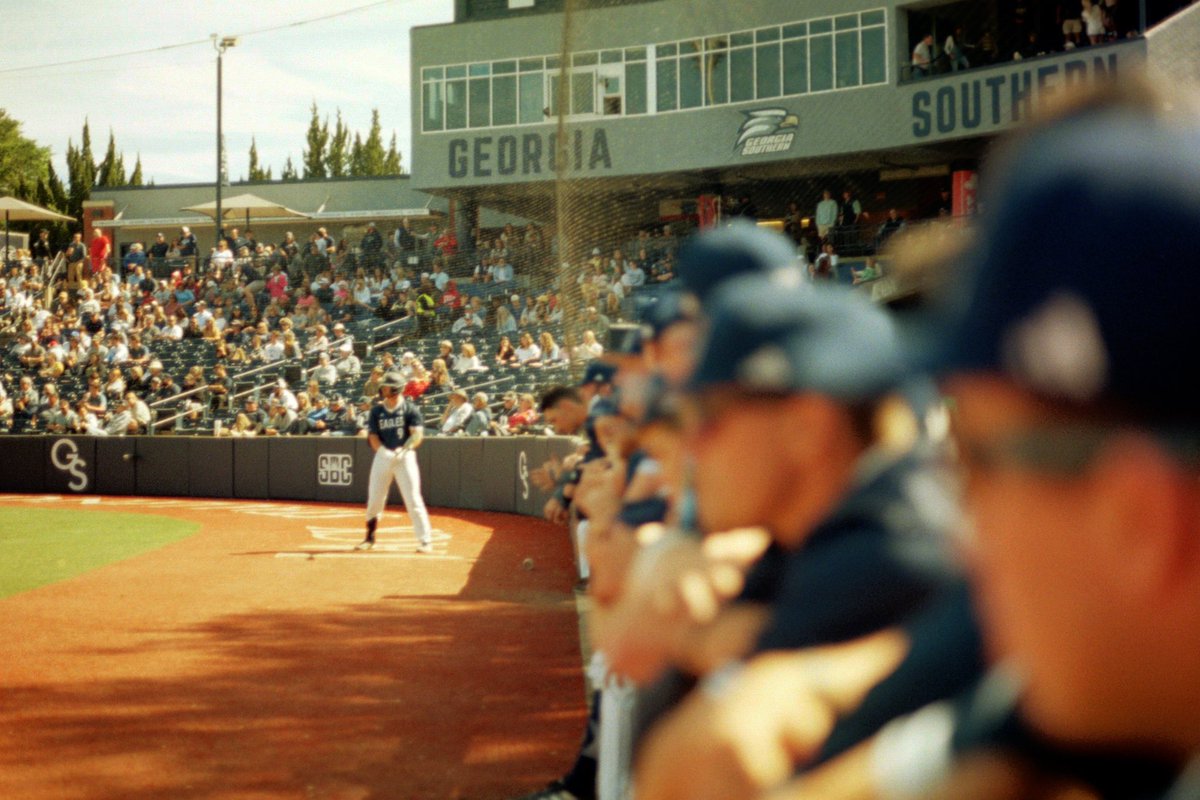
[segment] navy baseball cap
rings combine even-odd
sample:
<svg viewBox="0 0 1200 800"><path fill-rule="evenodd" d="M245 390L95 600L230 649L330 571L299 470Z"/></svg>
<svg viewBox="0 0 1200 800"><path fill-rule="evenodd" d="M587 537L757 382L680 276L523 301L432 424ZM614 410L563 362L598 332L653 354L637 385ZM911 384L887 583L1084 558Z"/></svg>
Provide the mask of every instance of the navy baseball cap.
<svg viewBox="0 0 1200 800"><path fill-rule="evenodd" d="M736 221L727 226L701 233L687 240L679 251L677 272L684 287L706 304L713 291L725 281L745 273L771 273L780 272L792 278L795 285L799 285L802 279L794 244L783 235L744 221Z"/></svg>
<svg viewBox="0 0 1200 800"><path fill-rule="evenodd" d="M747 276L730 282L714 297L710 330L689 385L693 392L726 385L756 394L820 393L845 402L872 399L895 388L905 379L906 370L897 333L888 313L858 293L843 287L786 288L767 277Z"/></svg>
<svg viewBox="0 0 1200 800"><path fill-rule="evenodd" d="M664 291L654 296L652 301L640 308L639 318L642 322L643 340L654 341L667 329L679 322L700 320L700 306L695 297L682 291Z"/></svg>
<svg viewBox="0 0 1200 800"><path fill-rule="evenodd" d="M616 373L617 369L616 365L593 359L587 363L583 377L580 383L580 386L591 384L603 385L611 382Z"/></svg>
<svg viewBox="0 0 1200 800"><path fill-rule="evenodd" d="M1194 420L1200 397L1188 367L1191 343L1200 337L1200 319L1194 304L1200 293L1200 272L1194 265L1200 217L1200 123L1182 124L1126 107L1084 111L1019 138L998 154L979 236L964 260L961 279L939 314L914 331L915 355L937 373L988 372L1002 374L1041 397L1077 404L1101 405L1119 413L1160 420Z"/></svg>

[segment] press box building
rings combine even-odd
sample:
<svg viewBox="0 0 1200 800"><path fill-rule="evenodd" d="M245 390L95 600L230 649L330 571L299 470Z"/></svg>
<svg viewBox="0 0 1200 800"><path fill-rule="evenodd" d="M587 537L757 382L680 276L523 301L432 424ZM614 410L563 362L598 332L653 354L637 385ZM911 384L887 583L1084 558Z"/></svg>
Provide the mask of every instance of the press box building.
<svg viewBox="0 0 1200 800"><path fill-rule="evenodd" d="M492 207L546 222L570 207L572 228L631 228L703 208L705 197L749 195L764 216L780 214L789 199L811 212L821 189L851 187L866 205L900 205L909 215L920 215L923 199L958 180L957 211L970 201L973 171L994 135L1031 115L1044 98L1150 63L1168 80L1196 79L1200 57L1200 7L1183 3L1122 0L1135 14L1133 35L1108 44L1063 50L1061 12L1073 4L1011 0L967 2L852 0L457 0L455 22L412 30L412 63L414 188L454 200L469 221L473 208ZM993 64L952 72L943 58L926 78L911 75L912 46L926 33L935 34L936 48L960 25L973 43L989 37L995 53L971 50L967 57ZM1042 54L1013 55L1035 42Z"/></svg>

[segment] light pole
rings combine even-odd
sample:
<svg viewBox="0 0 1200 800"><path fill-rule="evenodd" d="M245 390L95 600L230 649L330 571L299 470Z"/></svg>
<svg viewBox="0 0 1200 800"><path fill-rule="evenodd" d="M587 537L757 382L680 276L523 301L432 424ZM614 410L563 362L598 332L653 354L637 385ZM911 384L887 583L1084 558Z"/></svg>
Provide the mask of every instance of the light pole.
<svg viewBox="0 0 1200 800"><path fill-rule="evenodd" d="M222 194L224 178L223 161L224 163L222 120L222 71L223 54L228 48L237 46L238 41L237 37L220 37L216 34L211 34L213 45L217 52L217 128L216 132L217 144L215 229L214 246L218 246L223 233L222 220Z"/></svg>

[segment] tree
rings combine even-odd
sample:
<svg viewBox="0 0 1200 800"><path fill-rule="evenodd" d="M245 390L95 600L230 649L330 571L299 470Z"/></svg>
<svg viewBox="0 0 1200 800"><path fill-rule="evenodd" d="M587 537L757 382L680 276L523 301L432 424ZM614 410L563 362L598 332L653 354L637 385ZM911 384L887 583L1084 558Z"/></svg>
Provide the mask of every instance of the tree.
<svg viewBox="0 0 1200 800"><path fill-rule="evenodd" d="M103 187L114 187L126 185L126 178L123 160L123 155L116 151L114 134L110 128L110 135L105 156L96 171L96 185Z"/></svg>
<svg viewBox="0 0 1200 800"><path fill-rule="evenodd" d="M287 182L294 182L300 180L290 155L287 158L283 171L281 174L281 180Z"/></svg>
<svg viewBox="0 0 1200 800"><path fill-rule="evenodd" d="M82 140L80 154L80 161L83 180L89 188L88 194L90 195L90 187L94 186L96 178L96 161L92 149L89 123L86 117L82 131Z"/></svg>
<svg viewBox="0 0 1200 800"><path fill-rule="evenodd" d="M62 213L68 213L69 202L67 192L61 180L57 174L52 161L47 161L47 178L46 183L52 199L52 203L49 207Z"/></svg>
<svg viewBox="0 0 1200 800"><path fill-rule="evenodd" d="M394 130L384 162L384 175L402 175L403 171L401 159L397 144L397 137Z"/></svg>
<svg viewBox="0 0 1200 800"><path fill-rule="evenodd" d="M359 162L360 167L359 175L370 176L386 175L385 168L386 153L383 147L381 127L378 109L373 109L371 127L366 140L361 146Z"/></svg>
<svg viewBox="0 0 1200 800"><path fill-rule="evenodd" d="M21 135L21 123L7 115L4 110L0 108L0 183L7 187L6 191L12 191L18 180L36 186L39 179L45 176L50 157L50 149L38 146L33 140Z"/></svg>
<svg viewBox="0 0 1200 800"><path fill-rule="evenodd" d="M144 181L143 172L139 153L136 160L133 172L129 178L128 185L133 186L144 186Z"/></svg>
<svg viewBox="0 0 1200 800"><path fill-rule="evenodd" d="M336 114L336 122L334 132L329 141L326 162L329 177L339 178L349 175L350 159L349 147L350 141L350 133L348 128L343 122L341 113L339 108Z"/></svg>
<svg viewBox="0 0 1200 800"><path fill-rule="evenodd" d="M255 140L252 136L252 142L249 153L249 169L248 180L253 181L270 181L272 177L270 168L263 170L260 164Z"/></svg>
<svg viewBox="0 0 1200 800"><path fill-rule="evenodd" d="M356 132L354 136L354 140L351 148L350 167L350 175L356 177L364 175L363 152L363 145L360 134Z"/></svg>
<svg viewBox="0 0 1200 800"><path fill-rule="evenodd" d="M307 146L303 153L303 174L305 179L316 178L323 178L327 176L326 157L329 135L327 123L322 125L319 118L317 105L314 101L311 107L312 114L306 138Z"/></svg>

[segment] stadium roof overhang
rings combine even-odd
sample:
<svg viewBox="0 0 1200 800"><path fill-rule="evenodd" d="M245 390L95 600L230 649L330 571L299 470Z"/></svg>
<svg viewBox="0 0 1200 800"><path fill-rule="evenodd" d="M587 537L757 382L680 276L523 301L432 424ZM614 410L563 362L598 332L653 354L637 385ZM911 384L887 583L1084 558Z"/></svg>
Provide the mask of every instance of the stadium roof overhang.
<svg viewBox="0 0 1200 800"><path fill-rule="evenodd" d="M742 163L709 169L608 177L568 178L560 185L554 181L500 183L474 186L429 188L422 190L434 195L475 203L484 208L498 208L543 223L551 223L561 200L568 206L584 205L599 214L614 215L622 208L643 207L673 198L694 198L702 194L752 192L755 185L818 180L822 177L874 173L891 180L902 179L906 173L917 179L931 168L945 166L948 170L960 163L977 163L983 156L993 136L979 136L897 148L830 155L813 158Z"/></svg>

